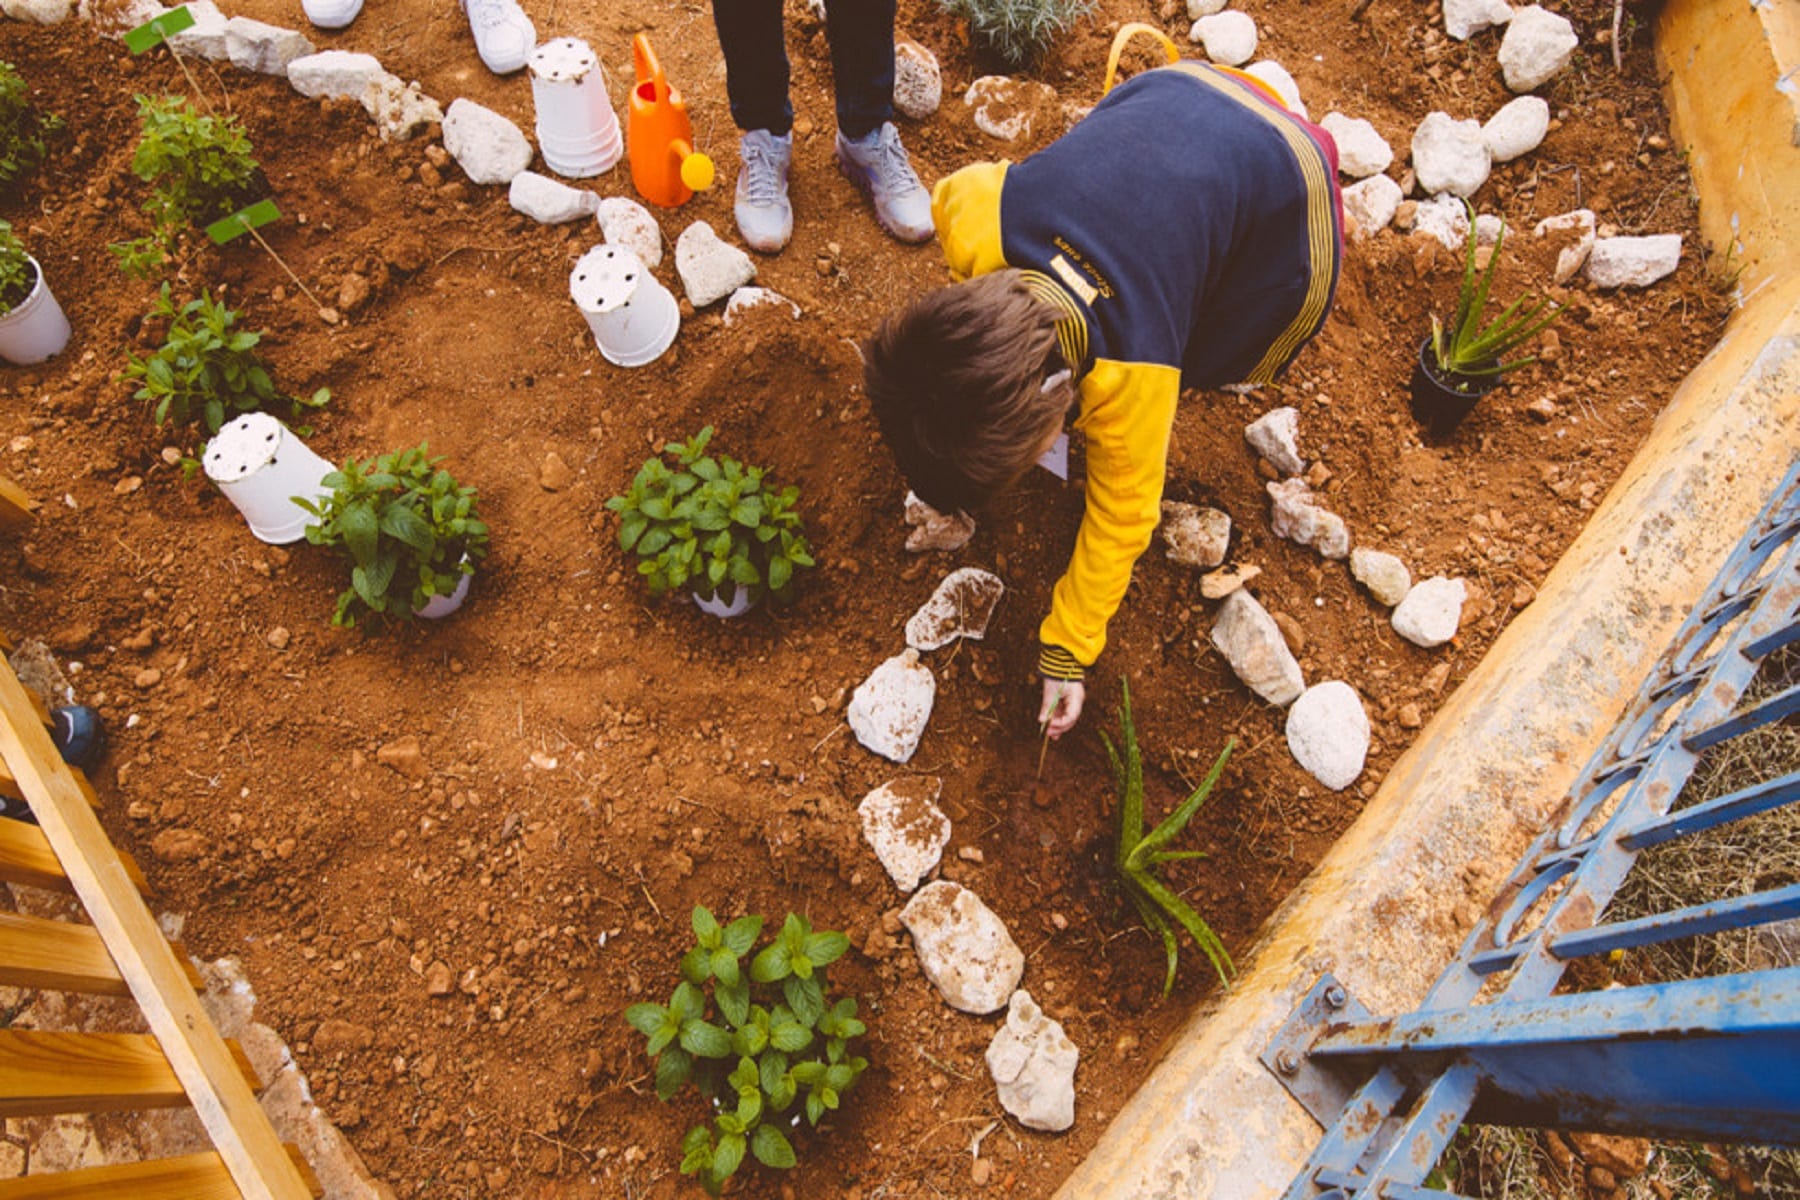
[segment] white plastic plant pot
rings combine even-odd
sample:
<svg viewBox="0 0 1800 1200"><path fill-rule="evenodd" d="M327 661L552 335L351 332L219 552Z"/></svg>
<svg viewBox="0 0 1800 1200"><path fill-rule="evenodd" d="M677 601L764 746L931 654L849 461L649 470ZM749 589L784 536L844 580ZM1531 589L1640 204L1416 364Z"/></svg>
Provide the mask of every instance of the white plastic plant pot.
<svg viewBox="0 0 1800 1200"><path fill-rule="evenodd" d="M672 343L681 325L679 309L673 294L657 280L628 247L604 243L589 250L575 265L570 278L570 294L585 319L604 358L617 365L636 368L656 360Z"/></svg>
<svg viewBox="0 0 1800 1200"><path fill-rule="evenodd" d="M459 610L467 596L473 576L472 574L464 574L450 593L446 595L436 595L427 600L424 605L414 609L414 616L427 619L439 619L449 616Z"/></svg>
<svg viewBox="0 0 1800 1200"><path fill-rule="evenodd" d="M694 604L704 612L722 619L734 618L747 612L755 605L751 593L740 584L734 586L728 598L722 590L711 597L706 597L697 591L693 595Z"/></svg>
<svg viewBox="0 0 1800 1200"><path fill-rule="evenodd" d="M287 544L301 539L312 517L294 501L297 497L317 502L331 494L322 480L336 468L312 450L277 419L265 413L247 413L228 423L210 440L201 458L206 475L245 517L254 536L269 544Z"/></svg>
<svg viewBox="0 0 1800 1200"><path fill-rule="evenodd" d="M607 171L622 157L623 145L619 121L607 95L604 74L597 56L586 43L574 37L560 37L536 47L528 60L536 118L536 132L540 152L548 169L567 178L587 178Z"/></svg>
<svg viewBox="0 0 1800 1200"><path fill-rule="evenodd" d="M0 358L17 365L28 365L42 362L63 350L71 337L72 330L67 318L50 289L40 265L28 255L27 259L35 275L34 287L24 300L0 317Z"/></svg>

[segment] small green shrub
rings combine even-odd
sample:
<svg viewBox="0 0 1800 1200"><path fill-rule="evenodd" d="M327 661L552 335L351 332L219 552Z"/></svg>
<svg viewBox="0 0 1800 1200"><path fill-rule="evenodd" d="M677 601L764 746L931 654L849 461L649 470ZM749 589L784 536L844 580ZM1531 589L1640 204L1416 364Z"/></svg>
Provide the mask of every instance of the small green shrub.
<svg viewBox="0 0 1800 1200"><path fill-rule="evenodd" d="M131 163L132 172L154 189L142 208L153 224L149 236L111 245L122 270L135 277L150 278L174 251L177 236L191 224L206 224L235 212L251 199L258 171L248 138L236 116L200 114L187 99L173 96L156 99L136 96L143 131Z"/></svg>
<svg viewBox="0 0 1800 1200"><path fill-rule="evenodd" d="M60 115L39 113L29 101L29 87L12 63L0 62L0 195L12 196L46 158L50 138L66 127Z"/></svg>
<svg viewBox="0 0 1800 1200"><path fill-rule="evenodd" d="M478 514L476 488L459 485L424 445L361 462L352 458L322 480L332 493L318 501L297 497L294 501L316 519L304 532L309 543L333 547L351 563L351 586L339 596L332 624L352 628L360 617L375 615L406 620L434 597L449 595L486 555L490 531Z"/></svg>
<svg viewBox="0 0 1800 1200"><path fill-rule="evenodd" d="M837 1107L868 1065L866 1059L850 1054L849 1041L866 1033L853 998L830 998L824 969L847 951L850 940L840 932L813 930L805 918L790 913L773 941L750 956L764 923L762 916L743 916L722 927L707 908L696 906L691 921L697 944L680 961L681 978L668 1004L636 1003L625 1012L628 1022L647 1039L645 1052L655 1060L656 1093L666 1102L692 1081L714 1107L713 1122L695 1126L683 1137L681 1173L697 1175L708 1192L717 1195L748 1154L770 1168L787 1169L798 1161L785 1129L797 1127L801 1110L812 1126Z"/></svg>
<svg viewBox="0 0 1800 1200"><path fill-rule="evenodd" d="M746 467L733 458L705 454L714 431L709 425L690 441L665 445L664 454L676 457L673 469L661 456L646 459L627 493L610 498L605 506L620 516L620 547L639 556L638 570L654 595L686 588L707 599L737 584L747 589L753 602L766 593L780 601L789 598L797 571L814 565L796 506L799 492L792 485L777 491L764 485L766 468Z"/></svg>
<svg viewBox="0 0 1800 1200"><path fill-rule="evenodd" d="M134 398L150 402L156 425L203 423L208 433L217 433L231 413L265 410L284 398L295 416L304 408L320 408L330 400L329 389L321 388L308 398L284 396L276 390L270 374L255 350L263 334L236 328L240 314L212 300L207 292L176 309L166 282L148 319L165 319L170 323L164 343L146 359L130 354L121 378L141 383Z"/></svg>
<svg viewBox="0 0 1800 1200"><path fill-rule="evenodd" d="M1149 833L1144 833L1144 797L1142 763L1131 712L1128 683L1122 680L1121 727L1122 755L1102 732L1121 798L1115 864L1121 883L1148 928L1161 936L1168 964L1162 994L1171 992L1177 969L1178 941L1172 922L1183 928L1206 955L1223 983L1228 981L1234 968L1224 945L1208 925L1160 876L1160 866L1167 861L1205 857L1204 852L1167 850L1166 845L1185 828L1218 781L1236 743L1231 739L1199 787L1176 809Z"/></svg>
<svg viewBox="0 0 1800 1200"><path fill-rule="evenodd" d="M23 244L16 235L10 222L0 220L0 314L7 313L29 296L37 277Z"/></svg>
<svg viewBox="0 0 1800 1200"><path fill-rule="evenodd" d="M938 0L944 11L968 21L975 40L997 55L1012 69L1030 65L1047 49L1056 36L1068 29L1079 19L1090 14L1095 8L1095 0Z"/></svg>

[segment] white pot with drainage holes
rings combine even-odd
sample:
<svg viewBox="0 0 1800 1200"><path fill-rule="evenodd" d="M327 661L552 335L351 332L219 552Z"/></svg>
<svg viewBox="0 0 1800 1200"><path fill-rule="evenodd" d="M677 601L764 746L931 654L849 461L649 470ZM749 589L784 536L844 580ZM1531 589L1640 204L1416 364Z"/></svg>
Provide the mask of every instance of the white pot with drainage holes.
<svg viewBox="0 0 1800 1200"><path fill-rule="evenodd" d="M649 364L662 354L673 342L680 325L679 307L672 293L658 281L631 250L621 245L603 244L590 249L575 265L570 278L570 295L585 318L605 359L619 366L634 367Z"/></svg>
<svg viewBox="0 0 1800 1200"><path fill-rule="evenodd" d="M269 544L285 544L300 540L313 517L295 503L296 496L315 502L329 496L332 490L324 485L324 477L336 468L309 448L280 421L265 413L248 413L229 422L210 440L201 457L206 475L243 515L255 537Z"/></svg>
<svg viewBox="0 0 1800 1200"><path fill-rule="evenodd" d="M559 37L536 47L528 60L536 118L535 129L541 154L548 169L566 178L584 178L599 175L614 166L624 152L619 122L607 93L604 74L597 56L585 42L573 37Z"/></svg>

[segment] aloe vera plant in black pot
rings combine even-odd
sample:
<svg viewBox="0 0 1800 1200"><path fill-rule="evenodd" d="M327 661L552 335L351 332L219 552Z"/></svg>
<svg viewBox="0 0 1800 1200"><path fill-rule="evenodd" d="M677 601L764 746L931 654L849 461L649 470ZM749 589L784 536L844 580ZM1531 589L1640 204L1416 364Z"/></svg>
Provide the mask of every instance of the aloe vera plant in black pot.
<svg viewBox="0 0 1800 1200"><path fill-rule="evenodd" d="M1477 268L1477 234L1474 213L1470 208L1462 277L1454 317L1447 326L1433 313L1431 335L1420 344L1411 390L1412 407L1415 417L1435 434L1452 431L1506 373L1536 361L1534 356L1516 356L1521 347L1559 317L1563 309L1548 298L1527 291L1488 321L1487 305L1504 238L1504 225L1485 267Z"/></svg>

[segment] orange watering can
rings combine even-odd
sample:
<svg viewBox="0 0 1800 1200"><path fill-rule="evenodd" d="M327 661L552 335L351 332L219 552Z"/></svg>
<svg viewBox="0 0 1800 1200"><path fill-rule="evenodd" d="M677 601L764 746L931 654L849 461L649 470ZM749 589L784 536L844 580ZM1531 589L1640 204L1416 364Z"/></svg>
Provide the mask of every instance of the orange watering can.
<svg viewBox="0 0 1800 1200"><path fill-rule="evenodd" d="M716 171L709 157L692 149L692 126L682 97L669 85L645 34L639 33L633 38L633 54L636 82L630 97L628 139L633 185L651 203L666 207L680 206L696 191L710 188Z"/></svg>

